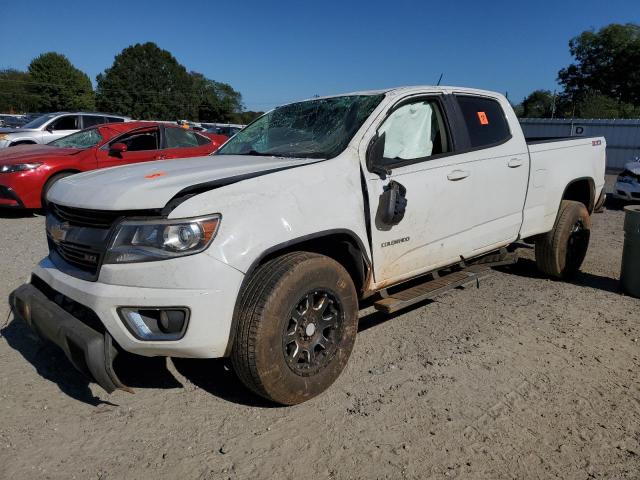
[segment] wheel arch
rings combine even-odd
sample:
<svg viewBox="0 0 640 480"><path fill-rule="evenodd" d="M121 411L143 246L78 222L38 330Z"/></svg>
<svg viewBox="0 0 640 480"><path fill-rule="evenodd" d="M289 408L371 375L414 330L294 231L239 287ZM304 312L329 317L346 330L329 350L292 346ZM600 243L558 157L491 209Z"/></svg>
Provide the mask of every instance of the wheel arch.
<svg viewBox="0 0 640 480"><path fill-rule="evenodd" d="M10 143L9 146L10 147L21 145L33 145L37 144L37 142L32 140L28 140L26 139L24 140L16 140Z"/></svg>
<svg viewBox="0 0 640 480"><path fill-rule="evenodd" d="M595 207L595 181L590 177L583 177L572 180L566 187L560 200L571 200L583 203L589 212L592 213Z"/></svg>
<svg viewBox="0 0 640 480"><path fill-rule="evenodd" d="M238 321L238 310L240 303L240 297L250 279L257 268L268 261L287 253L295 251L304 251L324 255L335 260L345 268L351 277L360 296L364 291L371 273L371 263L363 242L353 231L346 229L334 229L303 236L283 242L264 251L254 260L246 272L237 297L235 303L234 311L225 356L229 357L235 338Z"/></svg>

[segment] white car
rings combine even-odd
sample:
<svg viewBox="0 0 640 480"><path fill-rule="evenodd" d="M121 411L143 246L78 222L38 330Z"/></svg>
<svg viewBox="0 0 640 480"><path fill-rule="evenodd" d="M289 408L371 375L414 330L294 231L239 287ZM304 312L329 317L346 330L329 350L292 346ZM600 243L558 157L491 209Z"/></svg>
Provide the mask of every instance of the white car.
<svg viewBox="0 0 640 480"><path fill-rule="evenodd" d="M640 161L636 160L636 161L627 163L623 172L618 176L613 194L614 198L627 201L640 201Z"/></svg>
<svg viewBox="0 0 640 480"><path fill-rule="evenodd" d="M491 265L516 261L508 247L520 240L535 243L538 269L551 276L568 279L578 271L588 248L592 212L604 190L605 138L570 138L528 143L508 99L498 93L454 87L408 87L312 99L273 109L236 134L214 156L139 164L79 174L57 181L48 194L47 236L51 253L33 271L30 281L13 293L11 302L15 315L62 348L73 363L108 391L125 387L112 367L113 358L121 349L138 355L206 358L230 356L239 378L254 392L281 404L297 404L321 393L341 374L356 339L359 300L373 296L377 310L395 312L475 279Z"/></svg>
<svg viewBox="0 0 640 480"><path fill-rule="evenodd" d="M19 128L0 128L0 148L10 147L29 144L46 144L86 128L100 124L130 121L129 117L102 113L82 112L73 113L69 112L59 112L42 115Z"/></svg>

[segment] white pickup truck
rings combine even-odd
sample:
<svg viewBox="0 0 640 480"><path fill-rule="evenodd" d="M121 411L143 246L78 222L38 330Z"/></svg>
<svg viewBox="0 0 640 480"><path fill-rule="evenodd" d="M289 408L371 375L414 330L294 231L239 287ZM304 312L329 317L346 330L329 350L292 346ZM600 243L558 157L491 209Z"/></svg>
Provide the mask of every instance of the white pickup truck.
<svg viewBox="0 0 640 480"><path fill-rule="evenodd" d="M209 358L230 356L239 378L251 391L282 404L295 404L314 397L331 385L345 366L355 341L360 300L370 296L378 310L393 312L475 279L489 266L512 261L515 241L535 243L537 265L547 275L565 279L578 271L588 248L592 210L603 194L605 163L604 138L577 138L527 142L509 102L497 93L456 87L409 87L313 99L276 108L240 131L213 156L132 165L75 175L56 183L47 196L51 206L46 221L50 254L34 269L29 282L12 293L13 311L41 335L60 346L74 365L107 390L125 389L111 363L121 349L138 355Z"/></svg>

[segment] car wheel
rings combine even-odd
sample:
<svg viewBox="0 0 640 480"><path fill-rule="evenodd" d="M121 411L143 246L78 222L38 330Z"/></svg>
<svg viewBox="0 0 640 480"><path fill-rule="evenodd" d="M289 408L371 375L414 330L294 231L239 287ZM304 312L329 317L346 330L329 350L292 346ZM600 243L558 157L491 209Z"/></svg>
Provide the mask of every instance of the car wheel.
<svg viewBox="0 0 640 480"><path fill-rule="evenodd" d="M43 188L41 198L41 207L45 212L47 209L47 195L50 189L54 183L63 178L70 176L74 174L73 172L65 172L54 175L48 179Z"/></svg>
<svg viewBox="0 0 640 480"><path fill-rule="evenodd" d="M293 252L272 260L259 267L241 294L237 327L232 353L233 366L240 379L250 390L267 399L285 405L297 404L317 396L335 381L345 367L355 342L357 327L358 299L352 279L342 265L329 257L305 252Z"/></svg>
<svg viewBox="0 0 640 480"><path fill-rule="evenodd" d="M568 279L574 276L579 270L585 258L589 243L591 227L591 218L587 209L581 202L563 200L553 230L544 235L537 238L535 244L535 256L538 269L549 276L562 279Z"/></svg>

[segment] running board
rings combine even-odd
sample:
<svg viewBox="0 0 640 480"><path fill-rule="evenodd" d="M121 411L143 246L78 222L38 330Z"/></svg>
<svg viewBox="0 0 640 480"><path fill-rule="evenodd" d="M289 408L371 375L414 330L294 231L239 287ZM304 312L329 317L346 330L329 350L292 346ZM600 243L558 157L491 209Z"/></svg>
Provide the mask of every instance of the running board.
<svg viewBox="0 0 640 480"><path fill-rule="evenodd" d="M432 299L448 291L475 282L479 287L479 279L491 275L491 268L496 266L513 264L517 262L517 254L502 252L479 259L476 263L467 266L464 260L460 263L462 269L453 272L441 275L437 272L431 272L431 279L420 284L390 293L386 290L382 292L383 298L373 303L376 310L388 313L393 313L421 302Z"/></svg>

